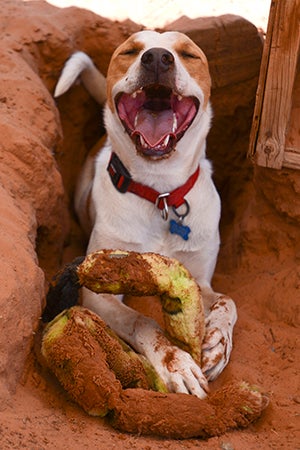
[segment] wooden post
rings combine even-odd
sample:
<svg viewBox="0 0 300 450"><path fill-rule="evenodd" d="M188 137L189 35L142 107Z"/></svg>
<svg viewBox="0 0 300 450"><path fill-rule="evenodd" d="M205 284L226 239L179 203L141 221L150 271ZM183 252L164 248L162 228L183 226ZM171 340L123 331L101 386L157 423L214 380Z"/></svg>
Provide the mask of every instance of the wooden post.
<svg viewBox="0 0 300 450"><path fill-rule="evenodd" d="M261 166L279 169L283 166L300 169L300 77L299 73L300 67L299 59L300 25L300 0L273 0L271 4L267 33L263 54L250 140L249 155L255 163Z"/></svg>

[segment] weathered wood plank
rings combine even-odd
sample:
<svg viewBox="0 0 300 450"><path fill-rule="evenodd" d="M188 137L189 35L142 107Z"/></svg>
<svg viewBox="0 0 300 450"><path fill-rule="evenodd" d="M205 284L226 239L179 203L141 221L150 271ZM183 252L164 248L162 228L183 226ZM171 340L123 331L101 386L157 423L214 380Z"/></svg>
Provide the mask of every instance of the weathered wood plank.
<svg viewBox="0 0 300 450"><path fill-rule="evenodd" d="M299 151L295 152L296 151L289 151L287 148L286 151L284 153L283 166L288 168L295 169L300 169L300 153Z"/></svg>
<svg viewBox="0 0 300 450"><path fill-rule="evenodd" d="M285 157L286 140L292 105L294 84L297 67L300 37L300 0L276 0L272 3L273 13L270 18L272 22L268 28L269 37L266 43L266 48L263 56L264 60L258 93L257 106L254 115L253 127L251 135L250 154L258 165L279 169L286 164L290 167L294 160L298 160L292 151L293 157L289 155Z"/></svg>
<svg viewBox="0 0 300 450"><path fill-rule="evenodd" d="M298 64L292 97L292 107L286 134L285 151L284 153L283 166L292 168L296 168L300 169L300 52L298 55Z"/></svg>
<svg viewBox="0 0 300 450"><path fill-rule="evenodd" d="M255 155L258 136L261 120L261 116L264 98L266 82L270 53L271 42L272 38L276 11L277 2L271 2L266 37L264 45L259 77L258 85L256 95L256 99L251 130L248 155L253 161Z"/></svg>

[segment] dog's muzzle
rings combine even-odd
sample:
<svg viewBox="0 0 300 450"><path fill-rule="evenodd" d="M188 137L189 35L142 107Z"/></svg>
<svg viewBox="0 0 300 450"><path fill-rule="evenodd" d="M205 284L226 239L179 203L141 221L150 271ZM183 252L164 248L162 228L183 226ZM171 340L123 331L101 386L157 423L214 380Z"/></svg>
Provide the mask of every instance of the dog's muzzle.
<svg viewBox="0 0 300 450"><path fill-rule="evenodd" d="M177 92L175 82L175 65L174 56L168 50L161 48L153 48L143 53L141 57L141 74L139 80L140 88L130 93L123 92L117 95L116 104L119 117L126 131L134 143L138 152L147 157L158 159L165 157L175 148L178 141L190 126L196 116L199 106L199 100L192 96L184 97Z"/></svg>

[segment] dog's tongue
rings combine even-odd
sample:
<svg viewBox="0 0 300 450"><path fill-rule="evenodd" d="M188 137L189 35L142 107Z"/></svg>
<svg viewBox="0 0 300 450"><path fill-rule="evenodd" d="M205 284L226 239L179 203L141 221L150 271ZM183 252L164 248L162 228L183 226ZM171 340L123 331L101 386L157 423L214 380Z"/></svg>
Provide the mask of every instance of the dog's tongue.
<svg viewBox="0 0 300 450"><path fill-rule="evenodd" d="M153 111L145 109L142 109L138 114L136 118L135 125L134 134L140 134L143 138L146 143L152 148L157 146L163 143L164 139L169 135L173 133L173 124L174 118L172 109L169 109L161 111Z"/></svg>

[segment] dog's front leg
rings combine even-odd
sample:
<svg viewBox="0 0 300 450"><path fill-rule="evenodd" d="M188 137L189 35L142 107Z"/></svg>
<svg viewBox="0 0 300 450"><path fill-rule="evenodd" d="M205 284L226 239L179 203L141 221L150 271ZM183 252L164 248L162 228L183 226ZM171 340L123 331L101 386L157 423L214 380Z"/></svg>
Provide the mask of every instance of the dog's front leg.
<svg viewBox="0 0 300 450"><path fill-rule="evenodd" d="M164 334L162 330L154 320L146 317L123 304L121 300L112 295L103 294L99 295L84 289L83 298L83 305L98 314L120 337L134 348L138 352L142 354L148 359L171 392L177 392L194 394L200 398L204 398L208 390L208 384L206 379L199 367L188 353L171 344Z"/></svg>
<svg viewBox="0 0 300 450"><path fill-rule="evenodd" d="M209 381L213 380L223 371L229 360L232 348L233 329L237 319L237 313L234 301L226 295L209 292L204 292L204 302L211 305L207 307L206 326L206 332L202 347L202 370ZM215 300L211 301L211 296L213 295L214 299ZM206 295L209 299L205 299Z"/></svg>

